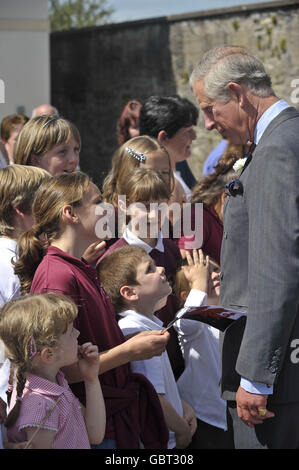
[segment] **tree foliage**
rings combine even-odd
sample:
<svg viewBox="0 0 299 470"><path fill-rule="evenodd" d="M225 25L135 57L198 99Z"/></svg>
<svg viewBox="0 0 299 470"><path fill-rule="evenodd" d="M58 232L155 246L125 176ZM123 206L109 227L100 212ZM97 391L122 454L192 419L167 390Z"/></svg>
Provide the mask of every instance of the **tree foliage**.
<svg viewBox="0 0 299 470"><path fill-rule="evenodd" d="M107 0L48 0L50 24L52 31L100 25L108 22L114 10L107 5Z"/></svg>

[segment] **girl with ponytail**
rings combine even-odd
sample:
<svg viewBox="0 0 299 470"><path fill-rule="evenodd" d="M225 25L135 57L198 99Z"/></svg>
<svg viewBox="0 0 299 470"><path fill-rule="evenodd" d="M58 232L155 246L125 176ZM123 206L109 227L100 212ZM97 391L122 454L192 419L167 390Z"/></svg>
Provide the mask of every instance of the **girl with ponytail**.
<svg viewBox="0 0 299 470"><path fill-rule="evenodd" d="M70 297L78 307L78 315L73 323L80 332L79 343L91 342L98 346L100 361L100 378L107 411L107 425L102 448L138 448L141 440L145 447L166 448L168 437L168 431L164 422L159 400L151 384L141 377L131 374L129 362L158 355L165 349L169 336L162 335L157 331L150 331L139 334L126 341L116 321L111 301L103 289L97 276L96 270L83 259L82 255L89 245L99 240L96 234L96 227L101 218L99 207L101 200L100 191L87 175L81 172L57 175L46 184L42 184L37 192L33 205L34 226L20 238L18 245L19 258L14 270L20 277L22 292L31 294L53 292ZM75 363L64 371L74 393L84 405L86 398L82 377Z"/></svg>

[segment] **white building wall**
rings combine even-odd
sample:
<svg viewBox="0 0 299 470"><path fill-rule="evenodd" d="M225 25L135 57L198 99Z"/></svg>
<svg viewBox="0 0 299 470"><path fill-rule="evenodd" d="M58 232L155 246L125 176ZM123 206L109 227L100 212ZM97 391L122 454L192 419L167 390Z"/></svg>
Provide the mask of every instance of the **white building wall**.
<svg viewBox="0 0 299 470"><path fill-rule="evenodd" d="M6 115L21 112L30 117L33 108L40 104L50 103L50 68L49 35L48 4L46 0L0 0L0 122Z"/></svg>

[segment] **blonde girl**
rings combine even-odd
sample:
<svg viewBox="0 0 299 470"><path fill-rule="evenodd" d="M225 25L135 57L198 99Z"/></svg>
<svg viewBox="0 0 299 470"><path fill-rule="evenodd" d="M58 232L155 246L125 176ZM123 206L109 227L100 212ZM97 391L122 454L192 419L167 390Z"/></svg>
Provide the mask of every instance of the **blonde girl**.
<svg viewBox="0 0 299 470"><path fill-rule="evenodd" d="M105 428L105 407L98 375L99 371L98 348L90 343L86 343L78 347L79 331L74 328L73 322L77 315L77 307L69 298L51 293L26 297L6 303L0 311L0 335L5 344L7 354L16 373L16 389L12 392L11 408L6 421L8 439L13 442L27 441L31 448L78 449L89 449L91 443L98 444L103 440ZM60 368L76 362L83 378L86 392L86 409L82 408L69 387Z"/></svg>
<svg viewBox="0 0 299 470"><path fill-rule="evenodd" d="M40 116L30 119L27 124L21 131L15 146L15 162L21 165L27 165L36 166L45 169L53 176L65 173L72 173L78 168L79 162L79 154L81 147L81 139L80 134L76 126L69 121L56 115L50 116ZM84 253L84 259L90 263L95 262L102 254L106 244L97 242L90 245Z"/></svg>
<svg viewBox="0 0 299 470"><path fill-rule="evenodd" d="M75 171L79 163L79 154L81 146L81 140L79 132L76 126L67 120L58 116L41 116L30 119L22 129L15 144L14 155L14 160L16 164L37 166L45 169L52 175L56 175L64 172L69 173Z"/></svg>
<svg viewBox="0 0 299 470"><path fill-rule="evenodd" d="M79 310L74 323L80 332L79 343L91 342L99 347L101 362L100 370L102 387L107 409L107 425L103 445L105 449L110 445L115 448L125 448L135 445L137 449L141 438L146 448L152 442L160 448L164 443L163 433L161 429L160 412L156 405L157 397L151 394L151 400L140 391L148 388L148 384L139 385L138 380L130 374L129 362L138 358L151 357L163 351L169 338L156 332L138 335L125 342L124 337L117 324L111 302L101 285L94 268L81 259L85 248L97 240L95 227L102 217L97 210L101 201L100 191L87 175L81 172L54 176L48 184L40 186L33 204L34 227L21 237L18 245L19 259L14 268L20 279L23 293L55 292L66 295L74 300ZM84 405L86 398L81 376L76 367L69 367L66 372L74 393ZM148 406L146 414L142 413L138 400L127 399L133 393L134 397L139 396ZM146 419L154 420L153 427L147 427Z"/></svg>

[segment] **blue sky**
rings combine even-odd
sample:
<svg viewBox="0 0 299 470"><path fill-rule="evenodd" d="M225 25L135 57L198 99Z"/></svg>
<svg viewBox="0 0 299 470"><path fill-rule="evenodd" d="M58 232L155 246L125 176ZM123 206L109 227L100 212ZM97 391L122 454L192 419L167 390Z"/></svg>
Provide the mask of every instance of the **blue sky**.
<svg viewBox="0 0 299 470"><path fill-rule="evenodd" d="M118 22L157 17L190 12L207 10L232 6L265 2L267 0L184 0L108 0L107 4L116 10L111 18L112 22Z"/></svg>

